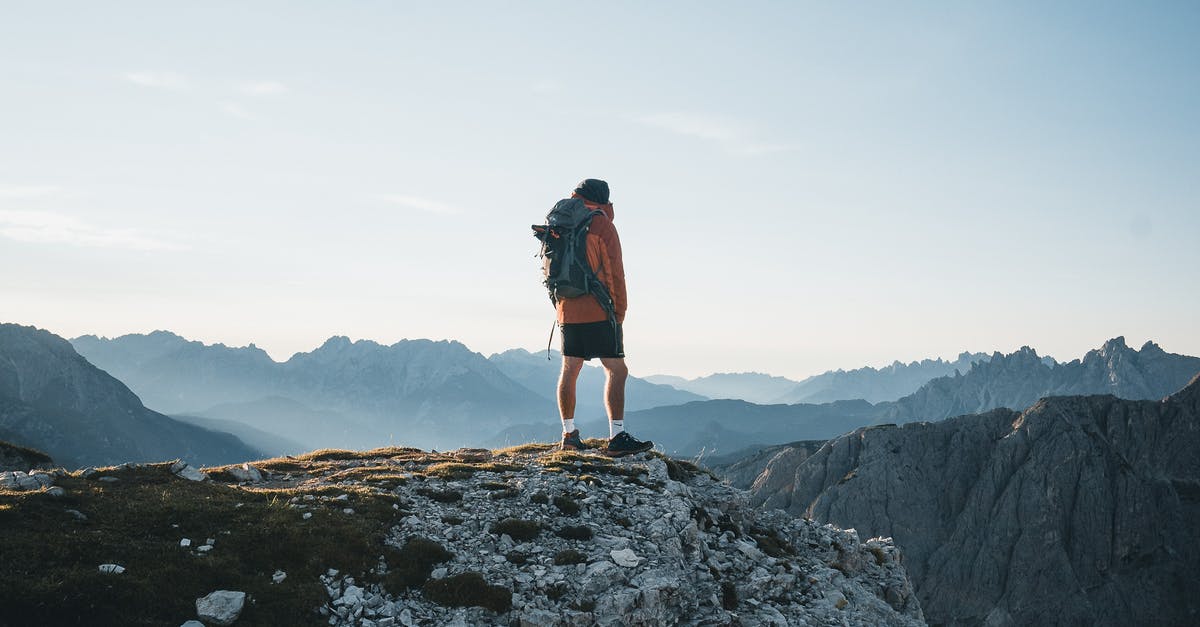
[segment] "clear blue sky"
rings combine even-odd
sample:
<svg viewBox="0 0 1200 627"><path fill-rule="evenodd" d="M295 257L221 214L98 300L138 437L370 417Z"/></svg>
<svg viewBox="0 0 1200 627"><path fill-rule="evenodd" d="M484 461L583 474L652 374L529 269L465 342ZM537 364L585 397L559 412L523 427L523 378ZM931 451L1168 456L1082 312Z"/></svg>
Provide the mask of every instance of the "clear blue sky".
<svg viewBox="0 0 1200 627"><path fill-rule="evenodd" d="M1200 355L1200 4L1192 2L748 3L7 2L0 18L0 320L34 324L67 336L171 330L206 342L256 343L281 360L336 333L388 342L407 337L454 338L481 352L543 346L552 320L528 228L585 176L611 183L629 280L628 353L634 374L757 370L795 377L835 368L1031 345L1058 358L1074 358L1113 335Z"/></svg>

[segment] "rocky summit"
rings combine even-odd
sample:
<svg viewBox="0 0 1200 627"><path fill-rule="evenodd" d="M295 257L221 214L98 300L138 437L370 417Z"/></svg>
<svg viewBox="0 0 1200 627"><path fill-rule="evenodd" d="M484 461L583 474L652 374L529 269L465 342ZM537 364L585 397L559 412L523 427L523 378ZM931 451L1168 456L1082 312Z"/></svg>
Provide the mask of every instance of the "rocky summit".
<svg viewBox="0 0 1200 627"><path fill-rule="evenodd" d="M752 504L896 538L930 623L948 625L1195 625L1200 621L1200 463L1200 380L1199 376L1184 389L1163 401L1135 401L1106 396L1047 397L1021 413L1005 409L936 422L864 428L831 441L816 451L799 447L793 453L776 452L754 485Z"/></svg>
<svg viewBox="0 0 1200 627"><path fill-rule="evenodd" d="M395 447L364 452L331 450L185 473L183 463L118 466L56 473L57 498L38 490L0 493L0 552L11 557L0 564L0 605L29 624L185 624L279 625L288 624L385 626L408 625L923 625L923 615L896 547L887 538L862 539L857 532L749 507L747 495L694 465L651 453L616 461L596 454L557 451L550 445L526 445L497 451L471 449L446 454Z"/></svg>

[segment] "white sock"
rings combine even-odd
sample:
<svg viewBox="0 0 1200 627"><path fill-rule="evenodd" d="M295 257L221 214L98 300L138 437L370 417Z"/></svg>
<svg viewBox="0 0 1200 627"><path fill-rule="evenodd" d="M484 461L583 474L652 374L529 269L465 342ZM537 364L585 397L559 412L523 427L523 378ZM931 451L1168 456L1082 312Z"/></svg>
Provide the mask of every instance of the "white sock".
<svg viewBox="0 0 1200 627"><path fill-rule="evenodd" d="M575 430L574 422L574 418L563 419L563 426L564 434L569 434Z"/></svg>
<svg viewBox="0 0 1200 627"><path fill-rule="evenodd" d="M609 420L610 432L610 438L615 436L619 433L624 432L623 420Z"/></svg>

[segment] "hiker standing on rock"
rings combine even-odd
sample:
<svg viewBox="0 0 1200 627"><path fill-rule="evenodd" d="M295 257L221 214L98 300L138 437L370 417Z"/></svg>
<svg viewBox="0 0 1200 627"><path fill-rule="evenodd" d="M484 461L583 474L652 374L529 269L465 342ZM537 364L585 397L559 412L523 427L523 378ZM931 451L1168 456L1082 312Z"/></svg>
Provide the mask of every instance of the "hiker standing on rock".
<svg viewBox="0 0 1200 627"><path fill-rule="evenodd" d="M563 424L562 450L581 450L586 448L574 423L577 380L585 361L598 357L606 372L605 402L610 428L610 438L602 453L616 457L651 450L652 442L638 440L624 431L625 385L628 373L624 358L622 326L627 306L626 289L620 241L613 222L614 211L609 199L609 185L601 179L586 179L577 186L570 199L560 201L548 216L546 225L534 226L535 235L543 242L546 282L557 311L557 324L561 330L563 363L557 391L558 404Z"/></svg>

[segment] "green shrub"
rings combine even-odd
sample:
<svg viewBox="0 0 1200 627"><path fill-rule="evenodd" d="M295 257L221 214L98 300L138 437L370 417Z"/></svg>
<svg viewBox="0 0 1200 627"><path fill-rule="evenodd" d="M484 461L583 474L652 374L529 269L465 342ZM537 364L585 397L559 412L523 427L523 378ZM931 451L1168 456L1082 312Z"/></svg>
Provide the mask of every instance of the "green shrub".
<svg viewBox="0 0 1200 627"><path fill-rule="evenodd" d="M539 524L535 521L530 521L513 518L507 518L493 524L491 528L491 533L499 535L506 534L517 541L528 541L536 538L539 534L541 529Z"/></svg>
<svg viewBox="0 0 1200 627"><path fill-rule="evenodd" d="M434 602L447 607L463 607L478 606L500 613L511 610L512 592L508 587L488 584L479 572L465 572L449 577L428 581L424 587L424 595Z"/></svg>

